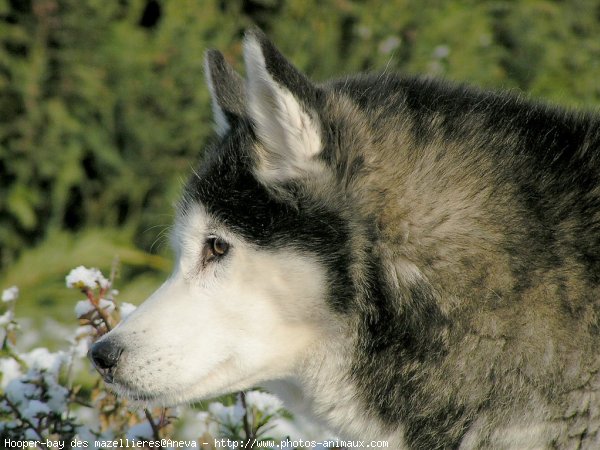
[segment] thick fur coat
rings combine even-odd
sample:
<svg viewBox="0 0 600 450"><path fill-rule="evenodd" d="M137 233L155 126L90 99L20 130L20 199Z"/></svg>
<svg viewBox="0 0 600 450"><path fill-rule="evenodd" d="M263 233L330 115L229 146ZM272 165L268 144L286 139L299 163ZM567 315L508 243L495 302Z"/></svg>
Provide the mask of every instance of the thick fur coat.
<svg viewBox="0 0 600 450"><path fill-rule="evenodd" d="M172 278L124 323L93 347L92 356L103 375L128 396L160 403L189 401L259 384L273 388L291 407L324 421L340 435L362 439L387 439L394 449L599 449L600 441L600 119L594 115L536 103L515 94L490 92L434 80L387 74L354 76L315 85L293 67L259 31L253 30L245 38L246 81L242 80L215 50L206 54L207 75L213 98L217 134L185 190L173 236L178 261ZM244 323L230 334L218 330L227 323ZM177 328L176 338L163 331Z"/></svg>

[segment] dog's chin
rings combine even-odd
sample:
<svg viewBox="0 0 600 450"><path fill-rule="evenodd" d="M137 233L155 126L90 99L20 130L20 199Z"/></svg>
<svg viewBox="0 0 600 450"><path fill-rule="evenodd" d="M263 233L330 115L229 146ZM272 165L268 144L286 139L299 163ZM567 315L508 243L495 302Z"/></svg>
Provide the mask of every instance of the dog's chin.
<svg viewBox="0 0 600 450"><path fill-rule="evenodd" d="M117 396L128 401L129 405L134 408L168 407L174 406L181 403L185 402L185 399L181 399L176 395L157 392L145 391L139 389L122 382L116 381L105 385Z"/></svg>
<svg viewBox="0 0 600 450"><path fill-rule="evenodd" d="M241 377L240 374L233 375L229 369L234 365L233 359L229 358L219 364L205 376L198 376L196 383L190 384L174 384L167 385L156 382L149 383L146 379L145 385L152 388L142 388L139 383L134 382L125 376L128 372L117 371L109 377L104 377L107 386L118 396L128 400L131 404L156 407L167 407L192 403L251 388L263 381L260 377L246 375ZM224 375L228 372L230 376Z"/></svg>
<svg viewBox="0 0 600 450"><path fill-rule="evenodd" d="M141 389L133 384L117 376L109 382L105 380L106 385L110 391L119 397L127 400L130 406L146 408L153 407L171 407L183 404L189 404L194 402L209 399L236 391L229 388L199 392L195 392L194 385L187 388L181 387L177 389L172 388L167 391ZM193 391L194 395L190 395Z"/></svg>

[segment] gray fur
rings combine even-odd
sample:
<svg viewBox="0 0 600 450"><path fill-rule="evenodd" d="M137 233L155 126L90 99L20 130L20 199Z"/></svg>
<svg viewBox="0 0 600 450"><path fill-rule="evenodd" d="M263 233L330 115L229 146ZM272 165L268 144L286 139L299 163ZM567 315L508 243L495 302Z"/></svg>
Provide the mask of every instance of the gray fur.
<svg viewBox="0 0 600 450"><path fill-rule="evenodd" d="M535 103L514 94L492 93L432 80L411 79L389 74L353 77L320 85L318 98L302 98L318 115L324 135L322 157L334 176L305 181L302 188L343 218L348 226L354 291L342 319L358 326L352 365L345 369L363 406L371 413L383 436L396 428L409 448L516 448L600 448L599 305L600 221L599 155L600 123L595 116ZM285 86L287 76L274 71ZM293 93L308 89L289 87ZM299 77L291 73L288 83Z"/></svg>
<svg viewBox="0 0 600 450"><path fill-rule="evenodd" d="M284 92L299 124L277 130L284 138L271 141L251 109L239 107L248 102L237 81L235 91L244 98L233 100L225 95L234 78L229 71L211 71L216 106L235 105L235 122L208 148L198 171L190 178L180 209L181 217L197 203L217 222L259 249L299 252L322 266L328 283L322 307L313 314L322 318L322 340L296 364L296 372L270 386L296 407L322 420L343 436L359 439L386 439L396 449L600 449L600 120L596 114L572 111L537 103L515 94L489 92L436 80L405 77L393 74L354 76L315 85L293 67L257 29L248 33L246 47L252 49L250 73L265 73L268 84L249 82L247 90L258 84L269 93L268 101L258 99L261 112L281 109L277 96ZM300 131L311 137L311 152L280 145L290 136L301 136ZM285 166L285 153L294 159L294 171ZM261 92L249 92L248 96L254 103Z"/></svg>

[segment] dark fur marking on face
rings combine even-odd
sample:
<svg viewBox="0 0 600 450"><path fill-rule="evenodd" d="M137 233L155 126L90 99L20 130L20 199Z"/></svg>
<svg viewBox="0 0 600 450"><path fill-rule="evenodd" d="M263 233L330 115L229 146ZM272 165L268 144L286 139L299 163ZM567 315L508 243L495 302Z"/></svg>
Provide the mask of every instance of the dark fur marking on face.
<svg viewBox="0 0 600 450"><path fill-rule="evenodd" d="M222 140L209 148L197 174L189 180L186 190L186 199L202 204L208 212L227 227L250 242L265 248L294 248L316 256L330 273L330 303L336 311L345 311L349 307L352 281L349 274L350 252L348 248L349 232L345 221L324 204L310 197L297 185L289 183L285 189L291 195L285 199L278 198L259 183L252 173L252 160L248 153L255 143L250 127L245 124L236 128Z"/></svg>

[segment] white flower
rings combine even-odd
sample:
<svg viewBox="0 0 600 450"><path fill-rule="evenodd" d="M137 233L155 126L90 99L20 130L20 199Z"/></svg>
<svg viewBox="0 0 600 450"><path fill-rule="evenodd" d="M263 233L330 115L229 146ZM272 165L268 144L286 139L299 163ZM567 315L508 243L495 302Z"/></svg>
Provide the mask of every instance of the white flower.
<svg viewBox="0 0 600 450"><path fill-rule="evenodd" d="M16 360L12 358L0 358L0 388L5 389L8 384L13 380L18 378L22 375L20 366Z"/></svg>
<svg viewBox="0 0 600 450"><path fill-rule="evenodd" d="M137 306L134 305L126 302L122 302L120 306L121 319L123 320L127 318L130 314L134 312L137 307Z"/></svg>
<svg viewBox="0 0 600 450"><path fill-rule="evenodd" d="M1 298L3 302L9 302L14 301L18 298L19 294L19 290L17 286L13 286L4 290L3 290Z"/></svg>
<svg viewBox="0 0 600 450"><path fill-rule="evenodd" d="M12 403L19 404L37 396L38 394L38 388L34 384L27 382L27 377L26 376L17 378L10 381L6 387L5 392L6 396Z"/></svg>
<svg viewBox="0 0 600 450"><path fill-rule="evenodd" d="M73 345L71 349L73 358L84 358L87 356L91 343L91 338L82 338L77 341Z"/></svg>
<svg viewBox="0 0 600 450"><path fill-rule="evenodd" d="M82 300L77 302L74 309L76 317L80 318L84 316L90 312L94 310L94 307L89 300L85 299L87 300Z"/></svg>
<svg viewBox="0 0 600 450"><path fill-rule="evenodd" d="M26 406L21 410L21 414L26 418L30 420L35 418L41 415L46 415L50 413L49 407L44 403L38 400L33 399L26 402Z"/></svg>
<svg viewBox="0 0 600 450"><path fill-rule="evenodd" d="M115 303L111 300L101 298L98 303L99 307L103 310L110 314L111 313L115 310Z"/></svg>
<svg viewBox="0 0 600 450"><path fill-rule="evenodd" d="M95 308L89 300L81 300L76 303L74 310L77 318L81 318L87 315L91 312L95 310ZM98 302L99 308L105 311L110 314L114 311L115 307L115 303L111 300L101 298Z"/></svg>
<svg viewBox="0 0 600 450"><path fill-rule="evenodd" d="M31 350L30 352L22 354L21 356L29 368L38 371L45 371L54 375L57 375L61 367L67 361L67 355L62 351L52 353L47 348L41 347Z"/></svg>
<svg viewBox="0 0 600 450"><path fill-rule="evenodd" d="M93 326L89 325L79 326L75 331L75 334L70 341L71 343L71 349L70 349L72 357L79 358L86 357L88 351L91 344L91 336L94 332Z"/></svg>
<svg viewBox="0 0 600 450"><path fill-rule="evenodd" d="M52 411L60 414L67 409L69 394L68 389L55 382L49 383L48 393L49 397L47 403L47 405Z"/></svg>
<svg viewBox="0 0 600 450"><path fill-rule="evenodd" d="M209 405L208 412L213 416L215 420L221 424L230 425L239 423L242 419L244 415L244 411L242 407L238 404L231 406L226 406L219 402L214 402Z"/></svg>
<svg viewBox="0 0 600 450"><path fill-rule="evenodd" d="M100 288L105 289L109 287L110 283L102 274L100 270L96 268L87 268L83 266L79 266L71 271L66 277L66 283L67 287L72 288L84 289L85 288L94 289L99 286Z"/></svg>
<svg viewBox="0 0 600 450"><path fill-rule="evenodd" d="M90 325L82 325L84 326L80 326L75 329L74 339L77 340L88 337L94 333L94 327Z"/></svg>
<svg viewBox="0 0 600 450"><path fill-rule="evenodd" d="M254 408L259 411L265 416L269 416L274 414L282 408L282 404L281 400L271 394L266 393L258 391L251 391L246 393L246 403L248 408Z"/></svg>
<svg viewBox="0 0 600 450"><path fill-rule="evenodd" d="M7 310L3 315L0 315L0 327L4 327L8 325L13 320L14 316L14 311L12 311L12 309Z"/></svg>
<svg viewBox="0 0 600 450"><path fill-rule="evenodd" d="M95 411L91 408L81 408L72 412L77 416L78 421L83 424L76 427L76 433L75 437L79 439L80 443L80 446L74 446L72 450L81 450L83 449L90 450L95 447L88 447L88 443L93 441L99 437L100 433L94 430L94 424L99 424L99 419Z"/></svg>
<svg viewBox="0 0 600 450"><path fill-rule="evenodd" d="M196 417L189 420L193 427L194 435L203 436L207 435L210 436L218 436L219 430L218 424L211 415L211 414L205 411L196 413Z"/></svg>
<svg viewBox="0 0 600 450"><path fill-rule="evenodd" d="M141 423L134 426L129 429L126 434L126 437L133 440L138 439L153 439L153 431L150 424L147 420L146 422Z"/></svg>
<svg viewBox="0 0 600 450"><path fill-rule="evenodd" d="M37 439L39 439L39 436L35 430L31 428L27 428L29 429L25 430L25 435L24 437L26 441L34 441Z"/></svg>

